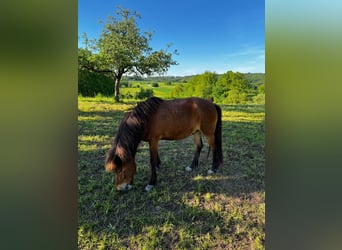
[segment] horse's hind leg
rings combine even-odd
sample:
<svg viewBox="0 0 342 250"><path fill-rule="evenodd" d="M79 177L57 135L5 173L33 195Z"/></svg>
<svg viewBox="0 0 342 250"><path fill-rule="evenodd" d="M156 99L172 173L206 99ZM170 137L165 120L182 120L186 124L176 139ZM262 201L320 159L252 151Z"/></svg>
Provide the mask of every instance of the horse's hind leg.
<svg viewBox="0 0 342 250"><path fill-rule="evenodd" d="M213 160L211 169L208 170L208 173L211 174L216 173L216 172L218 168L217 160L216 159L215 154L216 156L215 145L215 139L214 135L208 135L210 136L206 136L208 144L209 144L209 149L210 151L210 148L213 153ZM209 151L208 154L209 156Z"/></svg>
<svg viewBox="0 0 342 250"><path fill-rule="evenodd" d="M192 171L194 168L198 167L199 159L198 161L203 145L201 134L200 131L196 131L193 135L194 137L194 141L196 150L194 156L193 160L190 166L186 167L187 172L188 171Z"/></svg>
<svg viewBox="0 0 342 250"><path fill-rule="evenodd" d="M159 169L161 165L161 161L159 157L159 154L157 154L157 168Z"/></svg>

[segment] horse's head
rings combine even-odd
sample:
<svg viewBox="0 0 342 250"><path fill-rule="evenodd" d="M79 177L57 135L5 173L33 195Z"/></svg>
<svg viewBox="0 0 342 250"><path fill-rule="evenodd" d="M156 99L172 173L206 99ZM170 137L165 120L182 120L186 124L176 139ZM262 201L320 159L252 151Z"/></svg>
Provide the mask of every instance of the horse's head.
<svg viewBox="0 0 342 250"><path fill-rule="evenodd" d="M133 158L130 160L125 160L121 159L119 155L115 154L113 154L110 150L107 154L106 161L106 165L105 167L107 172L114 172L116 177L116 190L119 191L124 191L129 190L132 188L133 178L136 171L136 165Z"/></svg>

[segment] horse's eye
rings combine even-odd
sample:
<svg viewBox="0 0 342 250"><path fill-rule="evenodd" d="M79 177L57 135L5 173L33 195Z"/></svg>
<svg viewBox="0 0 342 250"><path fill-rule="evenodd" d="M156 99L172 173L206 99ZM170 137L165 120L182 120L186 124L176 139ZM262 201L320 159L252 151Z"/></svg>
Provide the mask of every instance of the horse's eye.
<svg viewBox="0 0 342 250"><path fill-rule="evenodd" d="M116 174L121 174L122 170L122 168L116 168L115 170Z"/></svg>

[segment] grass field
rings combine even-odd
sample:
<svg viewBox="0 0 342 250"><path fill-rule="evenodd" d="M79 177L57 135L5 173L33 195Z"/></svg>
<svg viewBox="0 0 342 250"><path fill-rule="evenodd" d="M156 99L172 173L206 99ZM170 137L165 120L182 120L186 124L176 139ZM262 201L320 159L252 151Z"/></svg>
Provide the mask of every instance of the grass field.
<svg viewBox="0 0 342 250"><path fill-rule="evenodd" d="M124 87L120 88L120 93L124 95L130 94L134 97L136 93L140 91L140 87L142 87L146 89L153 89L153 94L161 98L168 99L172 98L172 92L176 85L180 84L178 83L168 84L164 82L158 82L158 87L154 87L153 88L152 83L141 82L137 82L131 81L130 83L131 87ZM132 98L131 101L133 100Z"/></svg>
<svg viewBox="0 0 342 250"><path fill-rule="evenodd" d="M180 141L159 141L159 154L163 165L158 171L158 184L151 192L142 191L149 180L150 171L148 147L147 143L141 143L136 157L137 169L132 190L123 194L115 192L114 177L104 171L104 154L109 148L125 111L133 107L133 104L113 104L112 98L85 98L79 97L78 130L78 148L79 152L78 167L78 249L264 249L265 234L264 133L264 106L250 105L220 105L223 112L223 140L224 162L223 168L215 175L209 177L206 173L210 166L211 158L206 159L207 147L205 140L199 168L190 173L183 170L192 161L194 146L191 137Z"/></svg>

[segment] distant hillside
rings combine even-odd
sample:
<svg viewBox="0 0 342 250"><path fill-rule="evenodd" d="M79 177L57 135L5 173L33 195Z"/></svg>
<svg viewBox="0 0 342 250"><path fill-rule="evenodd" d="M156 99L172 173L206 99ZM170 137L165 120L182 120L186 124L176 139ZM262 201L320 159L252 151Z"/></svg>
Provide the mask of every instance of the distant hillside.
<svg viewBox="0 0 342 250"><path fill-rule="evenodd" d="M250 84L256 85L258 86L264 83L265 83L265 74L263 73L245 73L247 74L243 74Z"/></svg>
<svg viewBox="0 0 342 250"><path fill-rule="evenodd" d="M157 82L169 82L174 83L172 82L185 83L187 82L196 75L190 75L188 76L152 76L148 77L134 76L128 76L124 77L124 80L129 81L138 81ZM246 78L250 84L256 85L258 86L264 83L265 83L265 74L263 73L243 73L243 74ZM218 76L222 75L223 74L218 74Z"/></svg>

